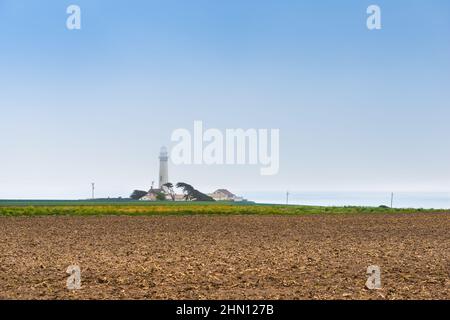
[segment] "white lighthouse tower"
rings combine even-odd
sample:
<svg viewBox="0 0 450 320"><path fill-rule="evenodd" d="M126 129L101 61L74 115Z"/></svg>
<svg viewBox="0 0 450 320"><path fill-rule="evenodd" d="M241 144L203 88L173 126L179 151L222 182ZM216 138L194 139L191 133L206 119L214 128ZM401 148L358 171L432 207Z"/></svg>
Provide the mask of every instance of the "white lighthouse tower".
<svg viewBox="0 0 450 320"><path fill-rule="evenodd" d="M164 184L168 183L169 182L168 177L168 155L167 148L163 146L160 150L159 161L160 159L159 178L159 188L162 189Z"/></svg>

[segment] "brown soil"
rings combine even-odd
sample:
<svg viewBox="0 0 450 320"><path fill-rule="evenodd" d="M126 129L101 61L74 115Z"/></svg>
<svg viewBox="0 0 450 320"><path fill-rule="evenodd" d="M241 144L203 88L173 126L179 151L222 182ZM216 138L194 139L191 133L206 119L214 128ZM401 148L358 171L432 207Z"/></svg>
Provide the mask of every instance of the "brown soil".
<svg viewBox="0 0 450 320"><path fill-rule="evenodd" d="M113 216L91 217L0 217L0 299L273 299L450 299L450 214L411 214L407 215L283 216L185 216L123 217ZM81 267L82 286L81 290L69 291L66 287L66 268L73 263ZM381 268L382 290L365 290L366 270L369 265L377 265Z"/></svg>

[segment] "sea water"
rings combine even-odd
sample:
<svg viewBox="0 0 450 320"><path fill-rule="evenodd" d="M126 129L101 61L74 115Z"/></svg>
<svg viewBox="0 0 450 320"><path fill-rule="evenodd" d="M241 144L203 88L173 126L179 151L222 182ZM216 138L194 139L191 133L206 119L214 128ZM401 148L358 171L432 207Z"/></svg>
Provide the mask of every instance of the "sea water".
<svg viewBox="0 0 450 320"><path fill-rule="evenodd" d="M298 192L292 191L289 194L288 204L320 206L366 206L377 207L382 205L391 206L391 192ZM450 209L450 193L441 192L431 193L407 192L394 193L393 202L393 207L398 208ZM247 199L259 203L286 204L286 192L243 192L238 193Z"/></svg>

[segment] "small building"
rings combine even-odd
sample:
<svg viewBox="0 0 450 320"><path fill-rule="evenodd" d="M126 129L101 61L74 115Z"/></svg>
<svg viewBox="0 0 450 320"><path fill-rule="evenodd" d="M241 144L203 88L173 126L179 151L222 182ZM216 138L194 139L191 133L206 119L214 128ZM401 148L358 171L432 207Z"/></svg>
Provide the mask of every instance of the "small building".
<svg viewBox="0 0 450 320"><path fill-rule="evenodd" d="M152 187L146 195L140 198L139 200L144 201L157 201L157 195L161 193L165 194L165 199L169 201L185 201L185 195L183 194L176 194L174 195L175 199L172 199L171 195L169 194L165 188L159 189L153 189Z"/></svg>
<svg viewBox="0 0 450 320"><path fill-rule="evenodd" d="M157 199L157 195L164 192L163 191L162 189L155 189L151 188L147 194L139 199L141 201L156 201Z"/></svg>
<svg viewBox="0 0 450 320"><path fill-rule="evenodd" d="M185 201L186 199L185 200L185 195L183 194L175 194L175 201ZM170 200L172 200L171 197Z"/></svg>
<svg viewBox="0 0 450 320"><path fill-rule="evenodd" d="M237 196L226 189L218 189L212 193L208 194L211 197L215 200L218 201L244 201L246 200L242 197Z"/></svg>

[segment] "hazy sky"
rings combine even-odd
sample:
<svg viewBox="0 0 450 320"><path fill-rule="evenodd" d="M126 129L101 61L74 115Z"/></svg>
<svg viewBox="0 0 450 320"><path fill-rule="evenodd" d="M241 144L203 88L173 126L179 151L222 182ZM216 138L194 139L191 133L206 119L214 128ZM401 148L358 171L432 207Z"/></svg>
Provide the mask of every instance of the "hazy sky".
<svg viewBox="0 0 450 320"><path fill-rule="evenodd" d="M181 166L169 165L169 180L190 182L204 192L223 187L233 190L421 191L450 191L450 4L449 0L348 1L212 0L172 1L97 1L93 0L47 1L0 0L0 198L87 198L90 194L90 182L96 181L98 196L128 196L133 189L149 189L152 180L158 181L158 152L162 145L172 146L169 135L177 128L193 129L193 120L202 120L206 128L280 128L280 170L278 175L261 177L258 166ZM366 26L366 8L371 4L380 5L382 12L382 30L369 31ZM66 9L71 3L81 6L82 29L71 31L66 28Z"/></svg>

